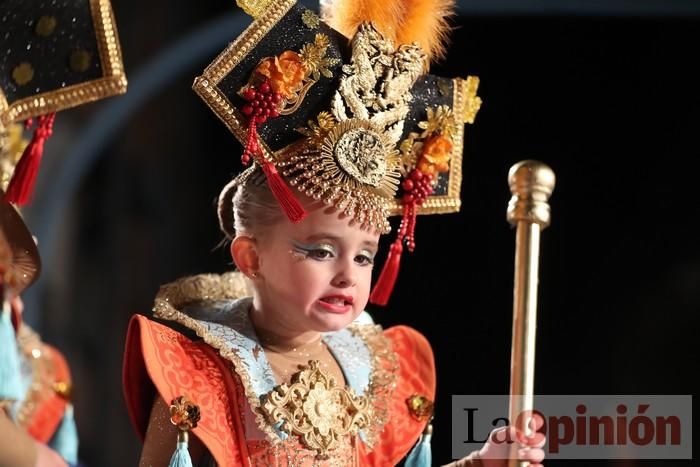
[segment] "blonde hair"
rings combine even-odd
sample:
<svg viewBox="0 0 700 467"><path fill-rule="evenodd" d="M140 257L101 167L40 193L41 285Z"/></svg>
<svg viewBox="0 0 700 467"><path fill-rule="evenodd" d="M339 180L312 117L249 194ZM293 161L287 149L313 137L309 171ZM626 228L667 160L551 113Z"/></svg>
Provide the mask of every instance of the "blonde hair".
<svg viewBox="0 0 700 467"><path fill-rule="evenodd" d="M263 171L257 164L253 164L227 184L220 193L218 204L218 215L220 228L229 240L234 239L237 234L246 234L258 236L264 233L266 229L284 220L284 215L275 198L269 188Z"/></svg>

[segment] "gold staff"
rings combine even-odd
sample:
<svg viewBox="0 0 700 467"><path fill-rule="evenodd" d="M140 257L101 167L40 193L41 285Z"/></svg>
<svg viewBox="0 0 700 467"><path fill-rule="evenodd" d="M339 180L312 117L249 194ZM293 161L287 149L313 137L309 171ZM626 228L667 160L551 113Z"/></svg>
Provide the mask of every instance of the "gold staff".
<svg viewBox="0 0 700 467"><path fill-rule="evenodd" d="M548 166L538 161L528 160L517 163L509 169L508 182L513 196L508 204L507 215L508 222L517 227L516 240L513 315L510 385L509 421L526 434L529 418L518 415L530 413L533 408L534 374L538 275L540 232L550 224L550 207L547 201L555 185L555 175ZM509 467L525 466L529 463L510 460ZM512 444L511 459L517 448L517 444Z"/></svg>

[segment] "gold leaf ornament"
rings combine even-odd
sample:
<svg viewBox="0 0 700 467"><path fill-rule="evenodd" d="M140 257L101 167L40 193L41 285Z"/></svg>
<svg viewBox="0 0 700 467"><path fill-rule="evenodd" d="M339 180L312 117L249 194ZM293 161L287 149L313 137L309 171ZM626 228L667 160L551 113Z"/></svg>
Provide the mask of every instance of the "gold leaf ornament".
<svg viewBox="0 0 700 467"><path fill-rule="evenodd" d="M335 126L337 122L331 113L326 111L322 111L317 116L316 121L310 119L307 123L307 127L299 128L296 131L307 137L310 144L315 147L320 147L327 135Z"/></svg>
<svg viewBox="0 0 700 467"><path fill-rule="evenodd" d="M310 10L307 9L303 11L301 18L303 23L309 28L312 29L317 29L320 24L320 19L317 14Z"/></svg>
<svg viewBox="0 0 700 467"><path fill-rule="evenodd" d="M368 397L355 395L353 391L337 385L335 379L321 370L318 361L312 359L306 367L292 377L292 383L279 386L263 397L263 403L260 409L270 424L276 425L281 422L281 429L288 434L296 436L305 447L316 452L316 458L327 459L330 452L337 448L342 437L355 435L359 430L368 426L371 419Z"/></svg>
<svg viewBox="0 0 700 467"><path fill-rule="evenodd" d="M479 83L479 77L470 76L466 79L465 90L465 106L463 116L463 122L466 123L473 124L477 114L481 107L482 99L477 94Z"/></svg>
<svg viewBox="0 0 700 467"><path fill-rule="evenodd" d="M300 51L302 61L309 71L313 81L318 81L321 75L327 78L333 78L330 68L338 64L340 60L336 58L331 58L326 56L327 50L330 44L330 41L327 35L319 33L315 35L314 43L309 43L305 44Z"/></svg>
<svg viewBox="0 0 700 467"><path fill-rule="evenodd" d="M450 107L443 105L441 105L435 108L427 108L426 112L427 116L427 120L423 121L418 124L419 128L424 130L420 137L424 139L438 133L446 137L451 139L457 130L457 126L454 115Z"/></svg>

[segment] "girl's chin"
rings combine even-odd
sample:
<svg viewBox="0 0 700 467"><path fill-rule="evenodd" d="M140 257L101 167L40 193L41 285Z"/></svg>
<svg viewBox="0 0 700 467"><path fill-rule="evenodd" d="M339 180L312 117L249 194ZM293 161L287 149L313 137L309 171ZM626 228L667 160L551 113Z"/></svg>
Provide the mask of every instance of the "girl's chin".
<svg viewBox="0 0 700 467"><path fill-rule="evenodd" d="M314 315L314 321L319 332L330 332L342 330L354 321L354 313L349 313L341 315L338 315L326 313L320 313L316 312Z"/></svg>

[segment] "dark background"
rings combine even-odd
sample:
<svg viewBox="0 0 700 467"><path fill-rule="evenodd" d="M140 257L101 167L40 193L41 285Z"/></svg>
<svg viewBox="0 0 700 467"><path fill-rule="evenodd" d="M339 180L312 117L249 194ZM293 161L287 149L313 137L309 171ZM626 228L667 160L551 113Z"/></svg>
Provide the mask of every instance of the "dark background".
<svg viewBox="0 0 700 467"><path fill-rule="evenodd" d="M508 167L529 157L546 162L556 172L557 184L551 200L553 223L542 235L537 350L536 394L692 394L696 391L698 313L700 309L700 248L697 241L700 99L697 57L699 16L689 2L591 2L499 2L463 2L447 59L431 71L444 76L479 75L483 108L466 134L461 214L420 217L416 232L418 248L404 259L396 291L387 309L369 309L381 325L409 324L425 334L433 346L437 360L438 394L433 448L435 464L451 460L451 394L507 394L511 329L514 232L505 221ZM81 440L80 457L89 467L135 465L141 448L127 418L121 390L121 358L128 319L135 312L148 313L159 285L186 275L231 269L227 250L215 249L220 240L213 202L221 188L239 169L240 145L190 89L192 81L227 43L224 39L140 99L155 60L192 31L235 9L232 1L168 2L114 2L130 87L129 94L58 115L54 137L48 143L35 204L26 214L31 227L37 233L46 266L41 281L27 292L27 319L68 356L75 381L75 405ZM57 205L51 191L79 145L99 123L113 128L111 135L84 165L77 192L65 194L65 203ZM653 466L692 465L693 461L549 461L547 465ZM122 124L117 105L137 100Z"/></svg>

